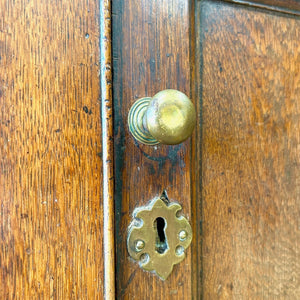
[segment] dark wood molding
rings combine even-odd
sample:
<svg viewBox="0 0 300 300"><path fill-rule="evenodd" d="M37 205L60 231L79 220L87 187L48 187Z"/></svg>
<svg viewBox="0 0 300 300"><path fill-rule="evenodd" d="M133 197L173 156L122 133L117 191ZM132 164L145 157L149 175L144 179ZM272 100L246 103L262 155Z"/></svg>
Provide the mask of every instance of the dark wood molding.
<svg viewBox="0 0 300 300"><path fill-rule="evenodd" d="M197 7L201 4L194 1L190 1L190 79L191 99L194 99L196 111L198 118L192 138L191 155L190 162L200 162L198 163L191 163L191 211L193 236L197 238L201 236L202 199L201 188L201 172L202 167L201 158L202 153L198 138L202 136L202 112L201 103L202 99L201 94L201 86L197 83L201 82L201 62L200 31L199 29L201 25L200 11ZM192 242L192 299L199 299L202 292L202 276L201 272L202 266L202 243L200 238L200 242Z"/></svg>
<svg viewBox="0 0 300 300"><path fill-rule="evenodd" d="M244 0L226 0L224 1L234 3L246 5L259 8L262 8L274 11L291 14L296 15L300 15L300 1L298 0L248 0L250 1Z"/></svg>
<svg viewBox="0 0 300 300"><path fill-rule="evenodd" d="M101 106L102 128L102 141L103 149L102 153L103 167L103 246L104 268L104 298L107 300L115 299L115 264L114 219L114 185L113 166L114 162L113 155L114 151L113 136L113 111L112 88L111 33L111 0L100 0L100 58L101 68L100 72L101 90Z"/></svg>

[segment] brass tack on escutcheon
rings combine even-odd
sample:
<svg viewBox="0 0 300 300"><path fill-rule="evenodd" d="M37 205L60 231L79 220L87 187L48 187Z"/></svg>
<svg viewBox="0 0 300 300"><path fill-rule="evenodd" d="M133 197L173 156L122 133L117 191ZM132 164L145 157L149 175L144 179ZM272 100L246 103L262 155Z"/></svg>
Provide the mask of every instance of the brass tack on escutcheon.
<svg viewBox="0 0 300 300"><path fill-rule="evenodd" d="M136 101L130 109L128 119L129 130L136 140L147 145L154 145L159 143L169 145L173 145L178 144L186 140L192 133L195 126L196 119L196 115L194 106L190 99L183 93L179 91L171 89L167 89L159 92L155 96L142 98Z"/></svg>

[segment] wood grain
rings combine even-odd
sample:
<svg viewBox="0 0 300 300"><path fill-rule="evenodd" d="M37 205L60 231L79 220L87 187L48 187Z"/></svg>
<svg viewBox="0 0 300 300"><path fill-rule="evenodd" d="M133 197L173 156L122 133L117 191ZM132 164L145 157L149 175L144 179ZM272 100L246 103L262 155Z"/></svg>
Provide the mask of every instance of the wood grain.
<svg viewBox="0 0 300 300"><path fill-rule="evenodd" d="M136 262L131 261L126 248L127 228L130 224L134 208L146 204L156 196L160 195L165 188L170 199L178 201L183 207L183 214L190 218L191 214L190 173L190 140L178 146L156 146L152 147L138 144L128 132L127 121L128 112L131 106L138 98L155 95L158 91L169 88L177 89L189 95L190 91L189 9L188 1L148 0L131 1L115 0L113 4L113 86L115 108L115 164L116 242L117 260L116 271L118 299L191 299L191 247L187 252L187 257L182 263L176 266L168 279L164 282L153 274L141 270Z"/></svg>
<svg viewBox="0 0 300 300"><path fill-rule="evenodd" d="M15 0L17 1L0 1L0 199L0 240L0 299L103 299L102 202L101 124L99 95L100 91L99 76L99 1L66 1Z"/></svg>
<svg viewBox="0 0 300 300"><path fill-rule="evenodd" d="M263 8L270 10L292 14L296 15L300 15L300 4L299 0L226 0L224 1L231 2L241 4L243 4L256 7Z"/></svg>
<svg viewBox="0 0 300 300"><path fill-rule="evenodd" d="M201 98L203 103L202 162L202 247L203 280L202 295L203 299L300 299L300 252L299 248L300 168L300 20L286 15L269 13L265 11L217 2L204 1L199 4L201 22L197 27L200 32L200 39L197 46L202 54L198 57L201 74Z"/></svg>

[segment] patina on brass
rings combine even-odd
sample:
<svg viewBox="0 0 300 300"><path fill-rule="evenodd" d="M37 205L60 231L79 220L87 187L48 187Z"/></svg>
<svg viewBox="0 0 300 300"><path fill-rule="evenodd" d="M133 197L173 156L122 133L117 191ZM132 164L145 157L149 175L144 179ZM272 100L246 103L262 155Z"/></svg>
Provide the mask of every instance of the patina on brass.
<svg viewBox="0 0 300 300"><path fill-rule="evenodd" d="M128 118L128 123L130 131L135 138L140 142L145 144L152 145L160 143L170 145L178 144L184 141L192 134L196 120L196 115L194 105L186 95L178 90L168 89L158 93L152 98L147 97L137 100L133 105L130 110Z"/></svg>
<svg viewBox="0 0 300 300"><path fill-rule="evenodd" d="M162 195L164 197L154 199L148 206L137 208L134 212L134 219L129 228L127 243L128 251L130 255L134 260L139 261L140 266L145 270L155 272L161 279L165 280L171 273L174 265L182 261L185 257L184 250L190 245L192 238L192 230L190 225L186 218L176 214L183 208L177 203L169 203L168 199ZM161 232L158 235L157 222L164 220L164 238L162 241Z"/></svg>

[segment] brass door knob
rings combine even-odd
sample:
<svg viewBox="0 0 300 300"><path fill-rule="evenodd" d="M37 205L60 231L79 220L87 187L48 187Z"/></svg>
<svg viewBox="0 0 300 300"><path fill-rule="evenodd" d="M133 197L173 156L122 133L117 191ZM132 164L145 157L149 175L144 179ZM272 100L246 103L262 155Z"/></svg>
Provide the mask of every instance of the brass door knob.
<svg viewBox="0 0 300 300"><path fill-rule="evenodd" d="M135 139L144 144L150 145L154 145L159 143L163 144L172 145L179 144L188 138L192 133L195 126L196 119L196 115L194 106L190 99L183 93L176 90L169 89L158 92L154 97L147 97L139 99L134 103L129 112L128 121L129 129Z"/></svg>

